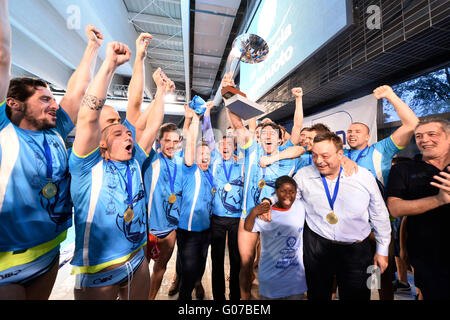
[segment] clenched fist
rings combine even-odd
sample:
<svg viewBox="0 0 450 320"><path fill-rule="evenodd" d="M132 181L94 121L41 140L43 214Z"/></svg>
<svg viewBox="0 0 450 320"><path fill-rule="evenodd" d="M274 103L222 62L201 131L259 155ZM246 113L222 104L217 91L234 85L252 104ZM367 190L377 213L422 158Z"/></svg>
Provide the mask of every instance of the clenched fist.
<svg viewBox="0 0 450 320"><path fill-rule="evenodd" d="M375 99L387 98L385 99L390 99L396 96L391 87L387 85L383 85L383 86L378 87L373 91Z"/></svg>
<svg viewBox="0 0 450 320"><path fill-rule="evenodd" d="M303 96L303 91L301 87L296 87L298 88L294 88L291 90L293 95L297 98L299 98Z"/></svg>
<svg viewBox="0 0 450 320"><path fill-rule="evenodd" d="M86 26L85 31L87 38L89 42L95 44L100 47L102 45L104 38L104 37L100 30L98 29L94 26L90 24Z"/></svg>
<svg viewBox="0 0 450 320"><path fill-rule="evenodd" d="M108 44L108 46L106 54L106 60L111 62L117 67L129 61L131 53L127 45L124 44L119 42L113 42Z"/></svg>

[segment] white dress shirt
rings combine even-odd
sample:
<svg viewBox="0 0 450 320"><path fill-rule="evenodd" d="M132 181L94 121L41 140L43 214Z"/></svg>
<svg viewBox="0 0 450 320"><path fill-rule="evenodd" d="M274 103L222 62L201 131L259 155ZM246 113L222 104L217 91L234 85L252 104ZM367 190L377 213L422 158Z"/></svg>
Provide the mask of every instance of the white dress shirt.
<svg viewBox="0 0 450 320"><path fill-rule="evenodd" d="M370 233L373 227L376 243L376 253L387 257L391 238L391 229L388 211L373 175L366 169L358 166L358 172L348 177L341 171L339 191L332 211L328 201L320 173L314 165L310 165L299 170L293 177L298 185L298 198L303 199L306 210L306 222L311 230L326 239L342 242L354 242L364 240ZM335 224L330 224L325 217L333 211L339 221ZM332 195L338 178L334 180L326 180L331 195Z"/></svg>

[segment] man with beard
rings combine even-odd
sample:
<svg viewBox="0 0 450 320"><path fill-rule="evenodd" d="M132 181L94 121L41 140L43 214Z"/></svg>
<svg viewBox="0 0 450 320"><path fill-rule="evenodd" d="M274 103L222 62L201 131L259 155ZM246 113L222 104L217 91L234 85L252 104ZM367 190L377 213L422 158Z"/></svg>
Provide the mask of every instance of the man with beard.
<svg viewBox="0 0 450 320"><path fill-rule="evenodd" d="M82 98L92 77L91 73L94 68L98 50L103 40L103 35L94 27L90 25L86 27L88 44L80 64L69 80L66 93L58 106L53 95L45 82L36 79L20 78L9 81L11 59L9 55L10 49L10 29L7 4L7 0L0 0L0 9L0 164L0 299L48 299L54 284L58 270L59 252L60 243L64 240L72 221L72 206L69 193L69 183L68 160L64 140L74 127Z"/></svg>
<svg viewBox="0 0 450 320"><path fill-rule="evenodd" d="M167 264L172 255L176 241L176 233L180 212L180 206L182 195L182 169L183 159L178 150L178 146L181 142L181 138L177 125L173 123L165 123L160 127L158 135L158 141L161 146L161 152L157 152L152 149L149 156L144 163L142 167L145 190L148 203L147 211L149 216L148 235L150 244L159 252L159 256L152 256L155 260L151 277L149 299L154 300L158 292L167 267Z"/></svg>

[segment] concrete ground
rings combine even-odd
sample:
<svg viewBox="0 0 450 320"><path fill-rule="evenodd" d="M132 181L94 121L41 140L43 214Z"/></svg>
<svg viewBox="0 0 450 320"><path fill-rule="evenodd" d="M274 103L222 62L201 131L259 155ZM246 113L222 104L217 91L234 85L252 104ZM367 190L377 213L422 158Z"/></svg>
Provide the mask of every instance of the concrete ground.
<svg viewBox="0 0 450 320"><path fill-rule="evenodd" d="M49 300L74 300L73 290L75 282L75 276L70 275L71 269L70 260L71 251L74 247L69 247L61 254L60 265L60 269L51 295ZM167 295L175 272L176 250L176 246L171 259L169 262L167 270L162 282L162 284L157 296L156 300L177 300L178 294L171 297ZM212 300L211 275L211 262L210 253L209 253L204 275L202 281L203 286L205 290L205 300ZM412 274L408 273L408 279L411 286L411 293L395 293L394 300L414 300L415 290ZM252 287L252 294L256 299L259 298L258 289L258 281L256 278ZM376 290L372 290L371 300L379 300L378 291ZM226 274L229 269L229 264L228 255L226 252L225 265ZM226 292L225 296L228 297L228 281L226 281ZM153 262L150 263L150 272L153 267ZM193 298L195 301L195 296L193 293Z"/></svg>

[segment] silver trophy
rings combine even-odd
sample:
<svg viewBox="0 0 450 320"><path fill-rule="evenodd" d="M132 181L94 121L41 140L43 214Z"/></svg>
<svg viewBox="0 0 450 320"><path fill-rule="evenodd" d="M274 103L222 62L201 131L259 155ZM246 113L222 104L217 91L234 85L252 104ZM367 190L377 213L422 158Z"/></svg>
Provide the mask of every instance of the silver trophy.
<svg viewBox="0 0 450 320"><path fill-rule="evenodd" d="M245 63L254 64L264 61L269 52L269 48L267 42L260 37L254 34L242 34L235 39L232 46L232 51L229 59L231 59L230 70L234 74L238 62L241 61ZM266 108L248 99L244 93L233 87L228 86L222 88L221 93L226 106L234 113L241 117L242 119L247 120L264 113Z"/></svg>

